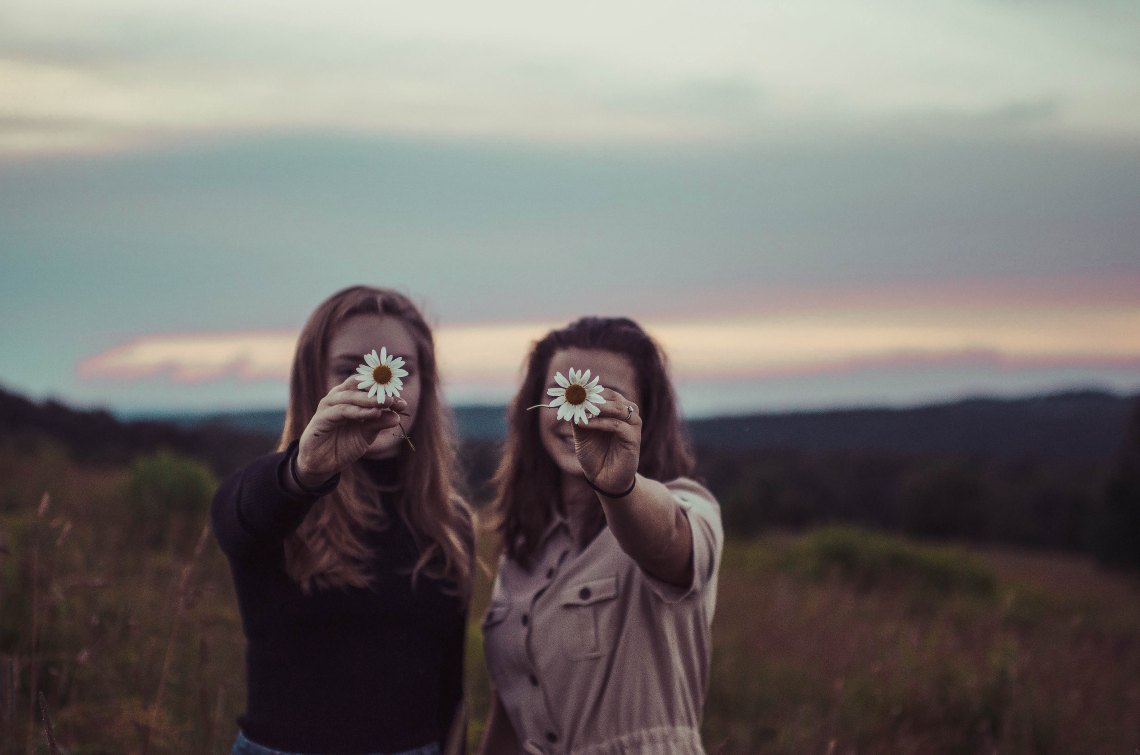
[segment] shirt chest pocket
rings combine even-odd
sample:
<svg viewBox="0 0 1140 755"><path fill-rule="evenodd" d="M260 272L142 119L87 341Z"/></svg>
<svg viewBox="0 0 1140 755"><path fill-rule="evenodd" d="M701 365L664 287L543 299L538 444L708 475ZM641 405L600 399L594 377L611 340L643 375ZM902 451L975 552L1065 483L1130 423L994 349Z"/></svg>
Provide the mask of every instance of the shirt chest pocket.
<svg viewBox="0 0 1140 755"><path fill-rule="evenodd" d="M612 576L574 583L562 589L559 595L561 619L558 630L564 647L569 657L575 660L585 660L605 656L611 652L620 634L619 595L617 576Z"/></svg>
<svg viewBox="0 0 1140 755"><path fill-rule="evenodd" d="M502 686L504 682L500 675L503 669L511 663L511 657L517 650L512 644L512 638L506 630L505 620L511 612L511 603L504 601L492 601L488 606L481 620L484 650L487 660L487 670L495 686Z"/></svg>
<svg viewBox="0 0 1140 755"><path fill-rule="evenodd" d="M511 606L509 602L503 601L493 601L488 606L482 618L481 624L483 632L486 633L501 625L511 611Z"/></svg>

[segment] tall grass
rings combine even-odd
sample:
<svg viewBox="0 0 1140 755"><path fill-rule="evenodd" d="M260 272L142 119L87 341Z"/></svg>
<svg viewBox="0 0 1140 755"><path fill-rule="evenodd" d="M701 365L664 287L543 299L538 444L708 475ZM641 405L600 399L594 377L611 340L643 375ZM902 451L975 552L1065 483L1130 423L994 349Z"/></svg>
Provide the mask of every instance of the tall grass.
<svg viewBox="0 0 1140 755"><path fill-rule="evenodd" d="M1140 585L1078 557L924 544L861 530L837 529L728 542L721 574L712 669L703 735L710 753L1131 753L1140 743ZM244 708L244 640L225 560L203 529L208 500L156 519L141 529L127 525L145 495L129 498L135 469L78 467L48 447L18 449L0 446L0 753L52 752L49 736L66 753L215 753L227 750L236 733L235 716ZM471 744L478 741L489 704L478 624L492 575L480 572L469 623L467 677ZM175 481L196 475L192 463L165 456L155 468L180 470L156 478ZM496 544L481 534L480 553L493 564Z"/></svg>
<svg viewBox="0 0 1140 755"><path fill-rule="evenodd" d="M0 562L0 753L49 752L44 710L50 716L61 750L71 753L216 752L229 734L219 722L240 708L242 681L232 670L241 668L242 640L224 561L203 529L211 484L195 512L182 512L169 519L162 539L172 547L154 548L149 537L141 543L128 515L131 470L87 468L63 463L52 453L0 447L0 534L8 549ZM186 524L196 519L197 550L185 546ZM50 507L34 504L49 499L30 492L45 482L50 485Z"/></svg>
<svg viewBox="0 0 1140 755"><path fill-rule="evenodd" d="M875 533L846 529L728 544L723 569L705 736L711 750L727 753L857 752L862 753L1072 753L1127 752L1140 742L1140 589L1135 580L1100 571L1085 559L920 544ZM1068 590L1053 589L1068 580Z"/></svg>

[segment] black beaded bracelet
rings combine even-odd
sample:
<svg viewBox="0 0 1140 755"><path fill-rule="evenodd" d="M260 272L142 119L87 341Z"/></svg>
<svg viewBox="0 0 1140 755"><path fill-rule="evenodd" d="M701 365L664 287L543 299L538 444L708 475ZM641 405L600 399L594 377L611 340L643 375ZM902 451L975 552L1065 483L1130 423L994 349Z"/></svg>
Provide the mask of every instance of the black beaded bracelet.
<svg viewBox="0 0 1140 755"><path fill-rule="evenodd" d="M588 485L597 492L608 498L614 499L626 497L632 492L636 485L637 479L636 472L633 480L627 489L620 493L615 494L607 492L596 485L587 476L585 479Z"/></svg>
<svg viewBox="0 0 1140 755"><path fill-rule="evenodd" d="M331 491L339 480L339 473L330 478L320 485L315 488L307 486L300 481L297 469L297 452L291 454L289 466L290 473L293 481L297 488L307 495L314 496L321 496Z"/></svg>

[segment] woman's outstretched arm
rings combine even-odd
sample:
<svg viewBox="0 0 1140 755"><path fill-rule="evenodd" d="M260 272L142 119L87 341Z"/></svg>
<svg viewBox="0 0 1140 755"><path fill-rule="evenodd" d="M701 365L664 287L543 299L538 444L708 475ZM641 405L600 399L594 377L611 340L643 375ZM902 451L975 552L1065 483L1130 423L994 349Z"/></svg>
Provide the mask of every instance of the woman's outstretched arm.
<svg viewBox="0 0 1140 755"><path fill-rule="evenodd" d="M622 548L645 572L667 583L684 587L692 583L692 535L687 517L678 501L663 484L637 474L640 458L642 422L636 405L615 390L607 389L601 393L606 402L597 407L599 412L587 425L574 425L575 451L584 474L604 508L609 526Z"/></svg>
<svg viewBox="0 0 1140 755"><path fill-rule="evenodd" d="M599 491L598 496L606 515L608 526L622 548L647 573L669 584L686 587L693 582L693 549L692 534L687 516L672 493L660 482L637 476L633 491L623 498L612 498Z"/></svg>

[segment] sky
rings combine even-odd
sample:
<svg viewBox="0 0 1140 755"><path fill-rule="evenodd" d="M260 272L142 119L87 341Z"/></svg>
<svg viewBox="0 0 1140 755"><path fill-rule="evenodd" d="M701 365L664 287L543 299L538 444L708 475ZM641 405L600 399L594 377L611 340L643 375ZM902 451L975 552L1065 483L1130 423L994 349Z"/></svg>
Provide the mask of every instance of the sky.
<svg viewBox="0 0 1140 755"><path fill-rule="evenodd" d="M1140 391L1140 8L1134 1L903 0L620 4L293 2L7 0L0 10L0 386L32 397L120 411L266 408L284 405L294 337L312 308L338 288L363 282L410 293L434 324L447 397L457 403L506 401L527 350L546 330L585 314L634 316L663 344L689 415L859 405L902 405L980 395L1019 395L1084 387Z"/></svg>

